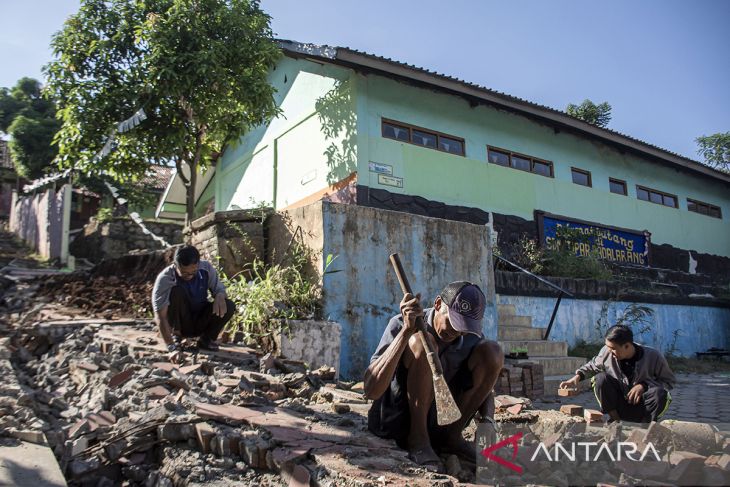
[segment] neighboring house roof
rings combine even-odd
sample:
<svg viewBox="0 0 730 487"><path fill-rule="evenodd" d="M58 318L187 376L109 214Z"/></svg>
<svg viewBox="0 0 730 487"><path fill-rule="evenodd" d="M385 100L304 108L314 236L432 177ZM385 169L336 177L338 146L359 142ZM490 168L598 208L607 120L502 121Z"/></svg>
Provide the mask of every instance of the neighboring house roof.
<svg viewBox="0 0 730 487"><path fill-rule="evenodd" d="M459 96L467 98L471 104L486 104L546 122L556 128L600 140L623 151L628 151L672 167L703 175L730 184L730 175L711 168L699 162L613 130L596 126L557 110L456 78L397 61L344 47L314 45L281 39L278 44L288 56L324 60L362 72L371 72Z"/></svg>
<svg viewBox="0 0 730 487"><path fill-rule="evenodd" d="M150 165L148 170L144 177L141 179L140 184L147 189L162 192L166 189L173 174L173 168L171 167L156 165Z"/></svg>
<svg viewBox="0 0 730 487"><path fill-rule="evenodd" d="M185 206L187 190L180 176L177 172L176 168L170 168L172 176L159 199L155 214L155 218L181 219L185 217L184 212L171 211L165 208L165 205L180 205ZM203 172L199 171L195 187L194 201L197 202L210 183L212 183L216 167L212 165ZM183 162L182 167L188 177L190 173L189 166Z"/></svg>

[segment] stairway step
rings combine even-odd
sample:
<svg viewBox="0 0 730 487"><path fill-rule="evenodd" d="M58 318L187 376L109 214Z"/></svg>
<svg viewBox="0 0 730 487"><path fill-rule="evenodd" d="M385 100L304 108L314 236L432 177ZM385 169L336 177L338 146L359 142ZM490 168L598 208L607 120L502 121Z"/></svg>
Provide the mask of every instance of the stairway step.
<svg viewBox="0 0 730 487"><path fill-rule="evenodd" d="M562 380L566 380L574 375L575 370L585 364L587 360L581 357L573 357L535 356L528 359L506 359L505 364L517 364L527 362L534 362L543 366L543 372L545 376L562 375L566 378Z"/></svg>
<svg viewBox="0 0 730 487"><path fill-rule="evenodd" d="M497 306L498 312L498 316L500 320L509 316L513 316L517 314L516 312L516 308L514 304L498 304Z"/></svg>
<svg viewBox="0 0 730 487"><path fill-rule="evenodd" d="M563 357L567 356L568 343L564 341L527 340L501 340L499 343L504 353L508 355L513 349L520 348L527 348L529 357L536 356L540 356Z"/></svg>
<svg viewBox="0 0 730 487"><path fill-rule="evenodd" d="M544 335L546 329L537 327L511 326L504 326L500 325L497 329L498 333L498 341L525 340L541 340Z"/></svg>
<svg viewBox="0 0 730 487"><path fill-rule="evenodd" d="M511 315L499 319L499 326L509 326L532 327L532 317L530 316Z"/></svg>
<svg viewBox="0 0 730 487"><path fill-rule="evenodd" d="M552 375L544 377L544 396L557 396L557 393L560 383L572 377L572 373L565 375ZM578 388L580 392L590 390L590 380L580 381Z"/></svg>

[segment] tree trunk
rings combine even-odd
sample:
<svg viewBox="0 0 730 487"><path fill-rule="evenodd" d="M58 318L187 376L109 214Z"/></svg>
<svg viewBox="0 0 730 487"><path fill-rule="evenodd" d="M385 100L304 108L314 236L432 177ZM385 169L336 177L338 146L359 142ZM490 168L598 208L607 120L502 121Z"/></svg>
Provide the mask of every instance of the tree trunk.
<svg viewBox="0 0 730 487"><path fill-rule="evenodd" d="M189 163L190 173L188 184L186 184L186 205L185 226L188 227L193 220L194 215L195 197L195 187L197 179L197 169L198 165L196 160Z"/></svg>

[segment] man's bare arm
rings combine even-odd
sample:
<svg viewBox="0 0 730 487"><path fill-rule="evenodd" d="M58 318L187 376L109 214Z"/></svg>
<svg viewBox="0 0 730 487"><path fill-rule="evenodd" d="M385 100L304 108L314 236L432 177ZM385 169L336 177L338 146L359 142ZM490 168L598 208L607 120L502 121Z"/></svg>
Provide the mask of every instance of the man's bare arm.
<svg viewBox="0 0 730 487"><path fill-rule="evenodd" d="M368 368L365 373L364 380L364 394L366 398L374 400L380 398L387 388L396 370L398 364L405 349L408 345L409 338L416 331L412 330L401 329L401 330L382 355L375 360Z"/></svg>
<svg viewBox="0 0 730 487"><path fill-rule="evenodd" d="M166 345L169 345L173 343L172 329L168 320L168 306L164 306L159 310L155 314L155 321L159 328L162 337Z"/></svg>

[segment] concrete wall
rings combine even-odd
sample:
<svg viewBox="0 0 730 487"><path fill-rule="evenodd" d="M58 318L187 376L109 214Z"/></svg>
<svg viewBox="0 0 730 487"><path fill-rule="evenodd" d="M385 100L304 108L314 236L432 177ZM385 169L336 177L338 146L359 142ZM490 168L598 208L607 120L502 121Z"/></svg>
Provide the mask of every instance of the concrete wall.
<svg viewBox="0 0 730 487"><path fill-rule="evenodd" d="M284 208L345 178L355 171L356 161L354 92L349 81L351 73L345 69L285 57L270 74L269 80L277 90L275 97L283 113L268 125L257 128L226 149L217 167L215 187L215 211L251 208L262 202L277 209Z"/></svg>
<svg viewBox="0 0 730 487"><path fill-rule="evenodd" d="M9 227L11 231L17 235L32 249L46 259L53 259L61 257L62 243L64 225L63 216L64 194L63 190L56 192L52 187L44 191L25 196L18 196L14 191L13 196ZM68 228L68 221L65 228Z"/></svg>
<svg viewBox="0 0 730 487"><path fill-rule="evenodd" d="M478 284L487 292L492 257L488 255L487 230L484 226L343 204L321 202L298 210L300 215L312 214L310 220L314 222L322 215L323 255L331 254L337 257L329 270L342 270L336 273L328 273L323 276L324 305L323 318L341 323L341 373L343 377L355 379L361 378L390 318L397 313L402 293L389 261L389 254L398 252L414 291L421 293L424 306L431 306L435 297L446 283L457 280L469 280ZM496 322L493 318L493 304L485 321L485 335L496 338Z"/></svg>
<svg viewBox="0 0 730 487"><path fill-rule="evenodd" d="M712 347L730 349L730 308L637 303L655 310L653 316L649 317L650 330L636 337L636 341L668 352L674 343L675 355L686 356L694 356L694 352L705 351ZM603 323L615 323L631 303L620 301L579 300L563 298L550 335L550 340L567 341L571 347L580 341L603 343L603 337L597 326L597 321L601 318ZM514 304L518 315L532 316L534 327L546 327L548 323L555 304L555 298L499 295L499 304ZM644 325L637 325L634 329L635 333ZM678 337L673 339L676 330Z"/></svg>

